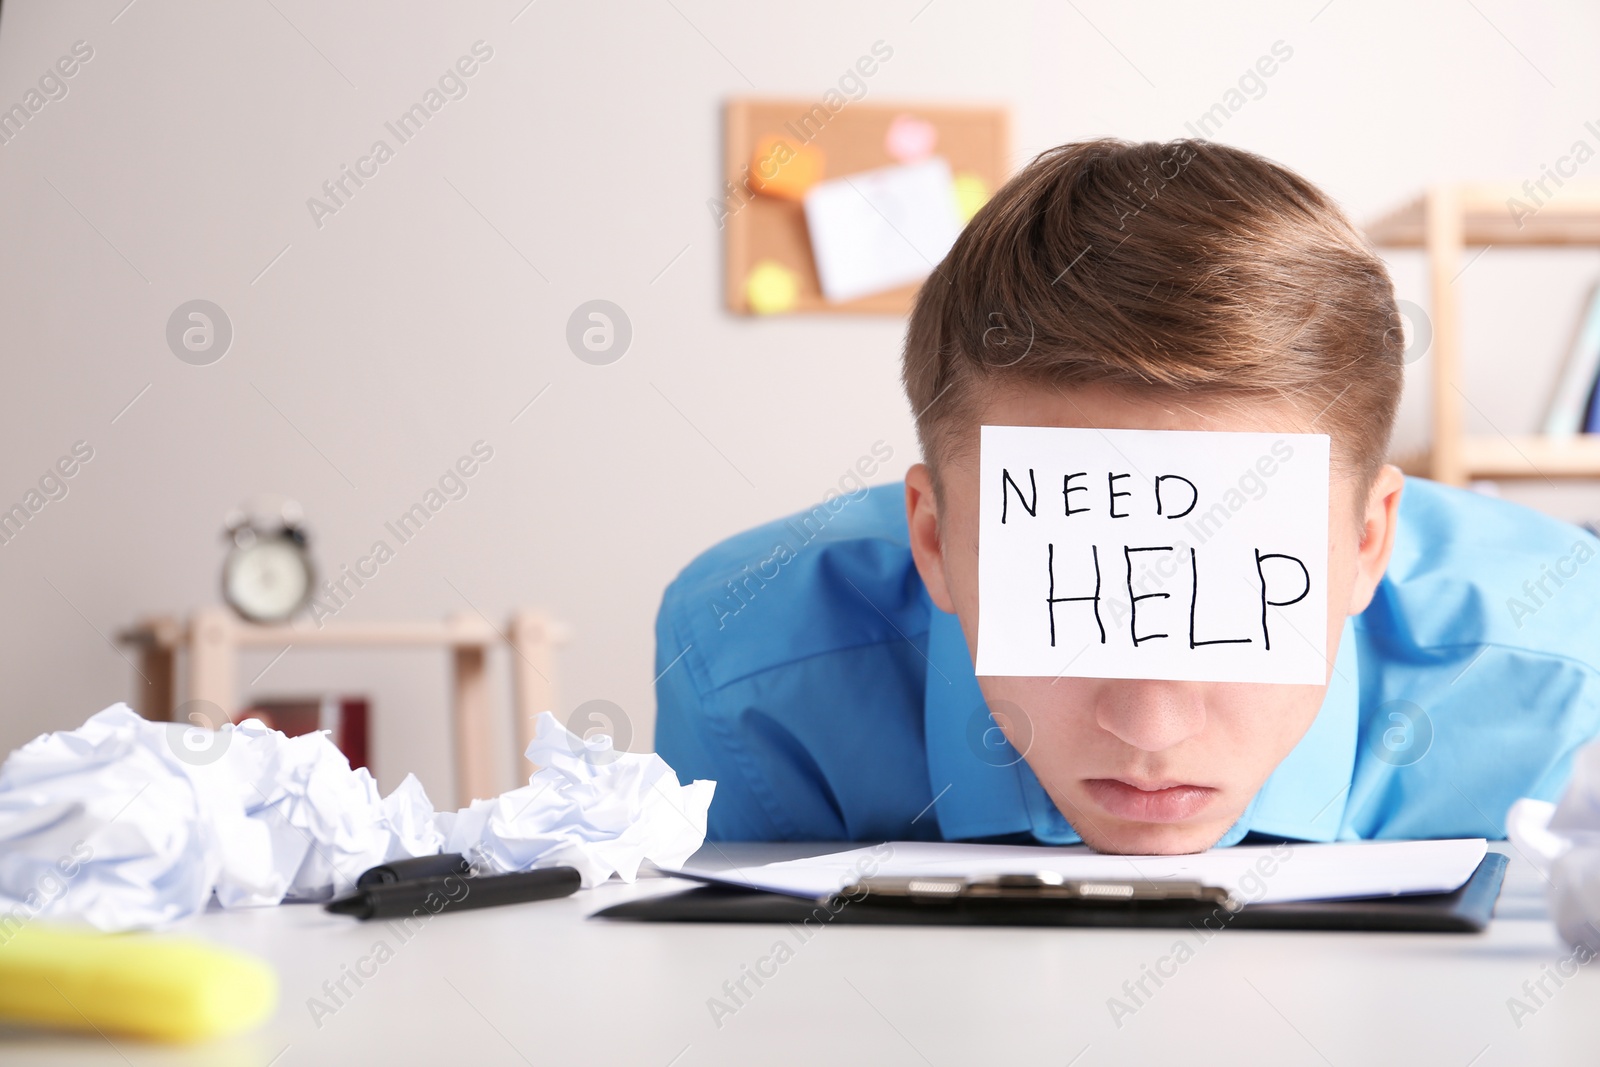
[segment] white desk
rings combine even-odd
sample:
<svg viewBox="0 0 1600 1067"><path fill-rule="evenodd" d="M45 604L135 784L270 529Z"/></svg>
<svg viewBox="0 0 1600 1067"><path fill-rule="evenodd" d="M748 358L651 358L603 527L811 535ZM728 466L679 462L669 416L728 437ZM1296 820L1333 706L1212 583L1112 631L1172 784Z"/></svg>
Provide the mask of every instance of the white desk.
<svg viewBox="0 0 1600 1067"><path fill-rule="evenodd" d="M1286 1065L1593 1063L1600 1061L1600 967L1587 967L1563 986L1517 1029L1506 1001L1567 953L1547 923L1540 879L1515 855L1496 919L1485 935L1392 935L1224 931L1196 951L1119 1030L1106 1002L1179 940L1179 931L831 927L804 943L785 926L644 924L586 920L588 913L636 895L676 890L685 884L661 879L610 885L560 900L434 918L404 945L384 923L361 924L304 906L205 915L182 929L270 959L280 973L283 1000L275 1020L256 1034L187 1051L77 1036L0 1034L0 1062L60 1064L392 1065L609 1064L686 1067L702 1064L1065 1064ZM706 1002L783 939L796 950L735 1014L715 1026ZM315 1024L306 1002L383 939L395 952L334 1014ZM722 846L740 864L806 854L795 846Z"/></svg>

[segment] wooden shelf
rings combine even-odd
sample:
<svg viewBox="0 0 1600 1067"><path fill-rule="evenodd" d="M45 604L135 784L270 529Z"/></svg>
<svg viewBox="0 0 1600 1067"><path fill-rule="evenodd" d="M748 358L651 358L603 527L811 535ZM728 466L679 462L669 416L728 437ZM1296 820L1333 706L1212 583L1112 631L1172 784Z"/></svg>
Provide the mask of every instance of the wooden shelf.
<svg viewBox="0 0 1600 1067"><path fill-rule="evenodd" d="M1521 187L1509 184L1465 184L1451 187L1461 212L1463 246L1508 245L1539 246L1600 246L1600 183L1568 181L1540 206ZM1365 229L1368 239L1377 247L1406 248L1426 248L1426 197L1419 197L1370 223ZM1532 210L1518 218L1507 203L1514 198Z"/></svg>
<svg viewBox="0 0 1600 1067"><path fill-rule="evenodd" d="M331 622L320 628L311 624L255 625L229 619L231 643L240 648L323 647L452 647L493 645L504 638L504 633L480 617L463 615L439 622L367 622L347 623ZM117 634L120 641L131 644L175 647L190 640L187 628L175 620L160 618L146 620ZM559 643L567 638L567 627L548 622L548 638Z"/></svg>
<svg viewBox="0 0 1600 1067"><path fill-rule="evenodd" d="M1499 480L1600 478L1600 435L1576 435L1569 437L1530 435L1507 438L1496 435L1465 437L1459 444L1462 469L1466 479L1494 479ZM1425 452L1401 457L1395 462L1409 474L1429 476L1433 468L1431 454Z"/></svg>
<svg viewBox="0 0 1600 1067"><path fill-rule="evenodd" d="M1464 462L1470 476L1485 478L1576 478L1600 476L1600 435L1575 435L1570 437L1527 436L1506 438L1497 436L1466 437L1462 443Z"/></svg>
<svg viewBox="0 0 1600 1067"><path fill-rule="evenodd" d="M1433 380L1431 442L1426 452L1400 461L1405 471L1459 487L1474 479L1600 478L1600 435L1544 436L1468 435L1459 383L1462 377L1461 296L1454 283L1464 268L1466 247L1494 245L1600 247L1600 182L1568 181L1539 203L1520 185L1479 183L1431 186L1423 195L1371 223L1365 231L1375 247L1419 247L1427 251L1432 335L1431 376Z"/></svg>
<svg viewBox="0 0 1600 1067"><path fill-rule="evenodd" d="M310 625L254 625L227 617L228 629L233 646L243 648L298 646L416 646L450 647L456 645L492 644L496 637L487 624L458 626L444 623L364 623L352 625L330 624L320 629ZM187 643L191 638L190 626L165 618L145 620L118 633L118 639L129 644L174 647Z"/></svg>
<svg viewBox="0 0 1600 1067"><path fill-rule="evenodd" d="M455 737L456 785L460 805L496 794L494 764L504 749L492 735L487 664L490 648L503 639L511 648L513 719L518 754L525 751L533 738L536 712L554 708L554 648L567 639L567 627L529 609L515 612L503 630L479 614L458 613L440 621L363 622L334 620L320 627L305 621L292 625L255 625L241 621L222 607L208 606L183 619L168 615L147 617L118 633L118 641L136 647L141 663L136 669L144 684L137 701L144 717L169 722L177 708L180 653L187 661L187 700L212 704L230 719L241 707L237 654L246 649L281 649L279 657L291 647L384 649L389 648L435 648L448 652L453 663L452 716ZM519 777L532 767L523 760Z"/></svg>

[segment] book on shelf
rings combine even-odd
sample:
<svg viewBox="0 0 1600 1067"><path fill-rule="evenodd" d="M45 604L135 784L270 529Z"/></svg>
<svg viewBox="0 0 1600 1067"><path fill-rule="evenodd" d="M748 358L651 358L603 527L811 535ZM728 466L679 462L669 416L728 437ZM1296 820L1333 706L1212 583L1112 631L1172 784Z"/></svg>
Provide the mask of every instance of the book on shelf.
<svg viewBox="0 0 1600 1067"><path fill-rule="evenodd" d="M1600 373L1597 373L1596 379L1591 388L1583 421L1582 432L1591 434L1600 432Z"/></svg>
<svg viewBox="0 0 1600 1067"><path fill-rule="evenodd" d="M289 736L298 736L321 730L328 731L335 744L348 759L352 768L369 767L370 728L368 698L328 694L320 696L259 699L233 716L236 723L255 718Z"/></svg>
<svg viewBox="0 0 1600 1067"><path fill-rule="evenodd" d="M1543 426L1544 433L1553 436L1567 436L1585 431L1594 432L1589 421L1600 416L1596 410L1595 397L1597 380L1600 376L1600 281L1590 291L1582 318L1569 350L1560 378L1547 410Z"/></svg>

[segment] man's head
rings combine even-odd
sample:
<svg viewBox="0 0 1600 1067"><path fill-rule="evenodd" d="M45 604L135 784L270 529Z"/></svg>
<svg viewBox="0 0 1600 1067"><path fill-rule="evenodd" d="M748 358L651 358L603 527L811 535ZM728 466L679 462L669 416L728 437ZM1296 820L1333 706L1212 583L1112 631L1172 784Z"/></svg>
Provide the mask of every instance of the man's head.
<svg viewBox="0 0 1600 1067"><path fill-rule="evenodd" d="M978 632L978 431L981 424L1326 433L1332 438L1327 649L1330 674L1345 616L1364 610L1388 562L1401 483L1400 473L1383 462L1401 389L1403 343L1388 273L1336 206L1316 188L1280 166L1243 151L1197 141L1137 144L1099 141L1059 147L1037 158L980 211L919 295L905 341L904 376L927 461L907 473L907 504L915 562L937 606L958 615L971 650ZM1028 723L1001 722L1059 808L1090 845L1109 852L1183 852L1204 849L1223 835L1310 725L1322 702L1325 685L984 677L979 681L990 707L1013 707Z"/></svg>

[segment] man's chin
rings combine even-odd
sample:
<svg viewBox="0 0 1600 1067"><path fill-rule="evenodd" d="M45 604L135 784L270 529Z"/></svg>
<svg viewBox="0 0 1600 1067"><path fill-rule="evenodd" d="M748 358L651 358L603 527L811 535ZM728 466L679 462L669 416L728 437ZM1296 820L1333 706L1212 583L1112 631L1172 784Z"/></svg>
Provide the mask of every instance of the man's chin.
<svg viewBox="0 0 1600 1067"><path fill-rule="evenodd" d="M1213 820L1191 823L1143 823L1127 821L1100 820L1092 823L1088 819L1076 820L1069 819L1086 844L1096 852L1124 855L1178 855L1202 852L1216 844L1233 825L1233 820L1219 821Z"/></svg>

